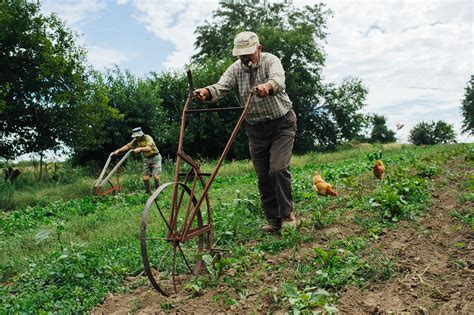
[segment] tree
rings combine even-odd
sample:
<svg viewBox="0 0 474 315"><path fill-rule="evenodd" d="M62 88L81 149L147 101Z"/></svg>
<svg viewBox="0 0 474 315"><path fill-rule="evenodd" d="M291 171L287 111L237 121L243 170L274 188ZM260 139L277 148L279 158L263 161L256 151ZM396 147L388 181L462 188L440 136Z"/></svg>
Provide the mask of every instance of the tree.
<svg viewBox="0 0 474 315"><path fill-rule="evenodd" d="M212 112L190 114L186 116L186 128L184 139L184 146L186 153L193 157L199 157L216 158L220 155L230 135L230 131L235 125L241 112L227 111L218 113ZM166 113L166 119L167 128L163 135L165 137L161 151L165 156L174 156L177 148L181 119L181 114L188 91L188 82L185 72L169 71L164 71L160 73L153 73L150 79L154 85L160 86L157 92L162 101L161 106ZM221 61L213 57L197 65L193 65L192 70L194 86L204 86L216 82L229 64L228 59ZM240 131L228 154L228 159L243 159L249 157L245 134ZM229 95L217 103L202 103L192 102L189 108L205 108L229 106L229 103L235 102L235 97Z"/></svg>
<svg viewBox="0 0 474 315"><path fill-rule="evenodd" d="M141 127L145 133L151 135L160 150L165 142L166 135L169 131L169 125L166 119L166 114L161 105L162 100L159 95L159 85L151 79L145 78L137 78L128 71L121 71L117 66L116 68L107 71L104 76L99 79L100 84L103 89L109 106L114 109L117 115L108 117L100 124L99 131L95 136L94 142L88 142L73 147L74 151L73 157L75 162L82 164L91 161L102 161L113 151L125 144L130 142L131 130L136 127Z"/></svg>
<svg viewBox="0 0 474 315"><path fill-rule="evenodd" d="M86 54L84 49L76 44L77 35L65 27L63 22L55 15L45 16L40 13L39 3L22 0L8 0L0 2L0 70L0 155L5 158L12 158L25 153L38 153L42 164L43 152L48 149L59 150L64 143L77 141L78 137L90 127L96 125L97 118L115 114L114 111L107 107L106 100L93 82L89 80L91 75L85 60ZM87 109L88 113L83 112Z"/></svg>
<svg viewBox="0 0 474 315"><path fill-rule="evenodd" d="M429 123L422 121L410 130L409 141L416 145L430 145L442 143L450 143L455 142L455 134L453 126L443 121L433 122Z"/></svg>
<svg viewBox="0 0 474 315"><path fill-rule="evenodd" d="M456 133L455 133L453 125L447 123L443 121L437 121L433 126L433 137L434 141L436 144L445 143L455 143Z"/></svg>
<svg viewBox="0 0 474 315"><path fill-rule="evenodd" d="M264 50L277 55L281 60L286 72L286 89L293 103L298 119L298 131L295 143L295 151L300 153L314 149L316 145L327 147L354 135L359 130L364 119L361 114L354 112L362 107L366 91L358 80L347 79L340 87L324 85L321 80L325 57L323 46L326 36L326 19L331 12L321 4L309 6L299 9L292 6L291 2L256 4L250 1L243 1L236 3L223 1L218 9L214 12L212 19L196 29L197 38L195 45L198 51L193 57L194 65L201 64L211 58L222 60L227 64L233 61L230 53L232 49L234 36L242 30L251 30L257 32ZM229 99L226 106L238 106L234 99ZM326 103L325 109L321 110Z"/></svg>
<svg viewBox="0 0 474 315"><path fill-rule="evenodd" d="M364 127L367 123L368 119L360 110L365 106L365 98L368 92L366 88L359 79L353 78L345 78L340 86L336 86L330 83L326 87L323 95L324 99L324 106L327 110L323 116L315 123L320 124L325 120L332 123L333 127L328 129L324 129L315 134L315 137L319 139L324 134L330 132L334 134L330 141L325 143L319 140L320 147L326 147L331 149L335 148L337 144L357 138ZM328 123L325 124L327 128Z"/></svg>
<svg viewBox="0 0 474 315"><path fill-rule="evenodd" d="M462 101L462 105L461 109L463 117L463 122L462 129L463 133L467 133L474 136L474 75L471 75L471 78L467 85L465 89L466 90L464 100Z"/></svg>
<svg viewBox="0 0 474 315"><path fill-rule="evenodd" d="M373 143L379 142L380 143L390 143L396 141L395 132L387 128L386 123L386 116L378 115L374 114L371 118L372 129L370 137L370 142Z"/></svg>

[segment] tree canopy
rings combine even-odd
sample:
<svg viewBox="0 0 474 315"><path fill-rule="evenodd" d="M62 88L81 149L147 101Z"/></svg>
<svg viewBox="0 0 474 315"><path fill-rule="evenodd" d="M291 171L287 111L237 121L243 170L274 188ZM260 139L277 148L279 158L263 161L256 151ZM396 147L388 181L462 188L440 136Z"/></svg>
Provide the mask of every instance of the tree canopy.
<svg viewBox="0 0 474 315"><path fill-rule="evenodd" d="M471 75L470 81L467 84L464 98L462 102L461 113L462 111L463 119L462 131L471 135L474 135L474 75Z"/></svg>
<svg viewBox="0 0 474 315"><path fill-rule="evenodd" d="M42 154L47 149L57 150L66 146L71 148L76 162L101 161L112 151L129 141L131 129L140 126L153 137L163 155L175 157L182 107L186 98L187 84L185 72L164 71L137 78L128 71L117 68L101 73L95 72L87 65L85 48L77 44L77 35L68 29L56 15L44 16L40 11L40 4L21 0L8 0L0 2L0 94L0 157L13 158L21 154L34 152ZM361 111L365 105L367 89L358 78L346 78L340 84L324 83L322 72L325 61L326 20L332 14L322 3L297 9L289 2L273 3L250 1L233 2L221 1L211 20L196 28L196 52L189 66L193 71L195 88L217 82L224 71L235 60L231 55L234 36L242 30L252 30L258 34L265 51L275 54L280 58L286 72L286 88L298 118L298 130L294 151L301 153L318 149L335 149L337 144L357 137L367 123L367 118ZM219 156L237 119L239 112L224 113L202 113L187 120L185 147L187 153L213 159ZM245 132L240 132L229 153L229 159L249 158ZM232 93L217 103L193 104L204 107L236 107L241 105Z"/></svg>
<svg viewBox="0 0 474 315"><path fill-rule="evenodd" d="M238 3L222 2L220 7L215 11L211 20L196 29L197 38L195 45L198 51L193 57L194 64L198 66L211 58L218 59L228 64L233 61L231 54L234 36L241 31L251 30L257 33L264 50L278 56L281 60L286 73L286 89L291 99L298 118L298 131L295 143L295 151L300 153L313 150L317 147L324 149L333 148L342 141L349 140L361 130L365 117L359 111L364 105L367 90L358 79L347 79L339 86L332 84L327 85L322 82L322 75L325 59L324 45L327 33L326 28L326 21L331 12L322 3L297 9L290 2L276 3L253 3L248 0ZM238 106L233 99L228 99L227 106Z"/></svg>
<svg viewBox="0 0 474 315"><path fill-rule="evenodd" d="M65 27L63 22L55 15L46 16L40 13L39 3L22 0L8 0L0 2L0 70L0 156L4 158L12 158L25 153L41 153L49 149L57 150L64 144L74 144L83 134L91 135L90 130L96 130L98 119L104 115L114 115L114 111L106 106L106 98L101 89L97 89L93 79L94 75L87 67L85 50L76 44L77 35Z"/></svg>
<svg viewBox="0 0 474 315"><path fill-rule="evenodd" d="M387 120L385 116L376 114L371 117L372 130L370 136L370 142L373 143L379 142L380 143L390 143L396 141L395 132L389 129L386 124Z"/></svg>
<svg viewBox="0 0 474 315"><path fill-rule="evenodd" d="M74 146L74 155L76 162L82 163L93 160L103 160L113 151L131 141L131 130L136 127L142 127L142 130L153 137L156 144L160 147L166 142L166 134L170 128L166 123L165 112L162 108L161 104L162 100L159 93L160 85L146 78L138 78L128 71L123 71L116 67L107 71L104 75L100 76L101 85L105 92L107 102L108 106L118 113L118 117L114 116L108 116L101 120L103 126L99 130L100 132L96 134L94 143L87 143L79 144Z"/></svg>
<svg viewBox="0 0 474 315"><path fill-rule="evenodd" d="M433 122L430 123L422 121L410 130L409 141L416 145L430 145L444 143L456 143L456 137L453 126L443 121Z"/></svg>

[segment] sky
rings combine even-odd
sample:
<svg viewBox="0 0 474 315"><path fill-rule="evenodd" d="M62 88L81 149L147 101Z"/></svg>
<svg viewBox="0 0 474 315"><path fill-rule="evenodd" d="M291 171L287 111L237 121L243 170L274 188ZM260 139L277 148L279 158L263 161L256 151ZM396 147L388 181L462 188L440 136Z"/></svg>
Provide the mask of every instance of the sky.
<svg viewBox="0 0 474 315"><path fill-rule="evenodd" d="M339 84L345 77L358 77L368 89L365 112L385 115L388 127L396 132L398 141L407 142L410 129L421 121L436 121L443 120L453 125L459 142L474 142L474 138L461 133L462 117L460 108L467 84L474 71L474 0L430 1L356 1L329 0L323 1L293 0L295 7L322 2L333 11L327 22L328 36L325 51L327 55L324 71L324 81ZM102 71L115 65L122 69L127 69L137 76L146 76L150 71L182 70L194 52L195 32L196 27L212 20L212 12L219 6L218 1L204 0L42 0L42 11L47 14L54 12L65 21L68 27L78 33L80 42L88 52L88 59L95 69ZM405 125L402 129L396 130L396 123Z"/></svg>

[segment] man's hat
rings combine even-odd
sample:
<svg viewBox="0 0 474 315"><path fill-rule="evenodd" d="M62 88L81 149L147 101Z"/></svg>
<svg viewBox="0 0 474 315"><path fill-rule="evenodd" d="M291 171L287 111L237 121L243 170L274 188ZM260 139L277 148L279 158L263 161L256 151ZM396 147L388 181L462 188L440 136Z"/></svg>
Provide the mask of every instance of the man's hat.
<svg viewBox="0 0 474 315"><path fill-rule="evenodd" d="M254 32L246 31L245 31L236 35L234 39L234 47L232 52L233 56L249 55L254 53L259 45L260 45L258 37Z"/></svg>
<svg viewBox="0 0 474 315"><path fill-rule="evenodd" d="M142 127L137 127L132 130L132 136L130 137L135 138L142 137L144 134L141 128Z"/></svg>

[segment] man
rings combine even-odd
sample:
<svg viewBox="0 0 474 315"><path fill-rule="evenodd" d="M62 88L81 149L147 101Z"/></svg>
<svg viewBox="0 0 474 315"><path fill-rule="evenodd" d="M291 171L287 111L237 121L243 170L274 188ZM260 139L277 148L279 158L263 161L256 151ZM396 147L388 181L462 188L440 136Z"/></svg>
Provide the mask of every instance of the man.
<svg viewBox="0 0 474 315"><path fill-rule="evenodd" d="M122 152L126 152L132 149L135 154L143 152L145 156L143 172L143 180L145 188L146 193L149 194L150 192L150 186L149 179L152 174L154 178L155 190L160 186L159 179L160 174L162 170L162 158L151 136L144 134L140 126L132 130L132 136L133 140L119 149L113 152L116 156Z"/></svg>
<svg viewBox="0 0 474 315"><path fill-rule="evenodd" d="M265 215L268 223L261 228L266 232L275 232L281 229L283 223L295 224L296 220L293 211L293 203L291 191L291 174L288 170L296 131L296 117L292 107L292 103L285 90L285 74L280 60L272 54L263 52L258 37L254 32L240 32L234 40L233 56L240 58L228 68L217 83L195 91L196 98L201 101L216 101L232 90L237 92L241 104L245 103L251 91L249 71L255 71L255 90L257 98L253 99L246 117L246 131L249 141L249 149L258 180L258 186Z"/></svg>

